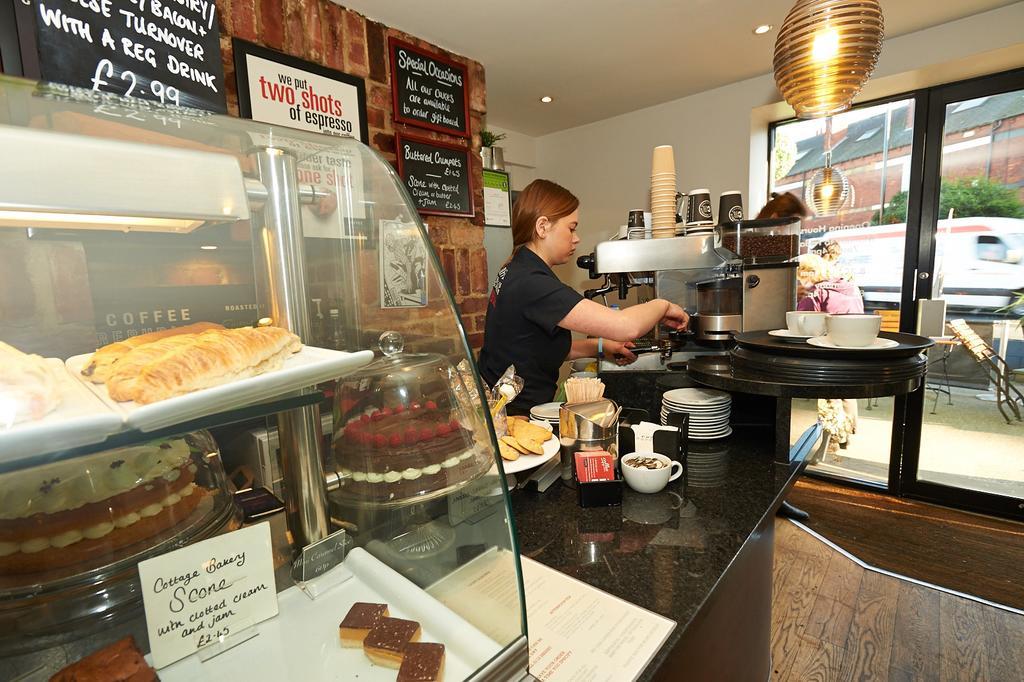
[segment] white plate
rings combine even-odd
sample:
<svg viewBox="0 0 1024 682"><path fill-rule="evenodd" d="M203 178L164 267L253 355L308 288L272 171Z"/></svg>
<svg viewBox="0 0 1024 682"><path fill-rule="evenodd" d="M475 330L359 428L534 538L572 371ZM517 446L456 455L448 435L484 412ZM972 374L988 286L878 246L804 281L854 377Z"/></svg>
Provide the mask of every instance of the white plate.
<svg viewBox="0 0 1024 682"><path fill-rule="evenodd" d="M121 430L122 419L120 414L112 410L88 390L68 372L62 361L56 358L47 358L57 375L62 399L60 405L53 411L39 419L20 422L6 429L0 428L0 467L37 455L98 443Z"/></svg>
<svg viewBox="0 0 1024 682"><path fill-rule="evenodd" d="M502 649L499 645L436 599L363 549L354 548L342 564L318 580L331 579L336 572L351 572L351 577L319 594L314 602L295 586L278 594L279 615L255 625L258 636L205 661L192 655L160 670L159 675L164 682L198 682L240 679L256 682L272 682L280 680L359 680L363 682L395 682L396 670L373 665L360 648L343 648L338 640L338 624L354 602L388 603L391 617L412 619L420 622L422 630L420 641L445 643L445 680L460 680L468 677Z"/></svg>
<svg viewBox="0 0 1024 682"><path fill-rule="evenodd" d="M534 468L543 464L559 454L560 448L559 439L556 437L550 439L542 444L543 454L539 455L527 454L520 454L520 457L514 461L508 461L501 459L503 469L506 474L511 474L516 473ZM552 432L551 425L541 421L531 420L531 423L535 424Z"/></svg>
<svg viewBox="0 0 1024 682"><path fill-rule="evenodd" d="M536 419L550 420L557 422L559 419L561 402L550 402L534 406L530 410L530 416Z"/></svg>
<svg viewBox="0 0 1024 682"><path fill-rule="evenodd" d="M698 416L690 415L688 420L690 424L705 424L725 421L729 421L730 413L726 412L727 413L718 414L710 416ZM673 413L665 412L666 416Z"/></svg>
<svg viewBox="0 0 1024 682"><path fill-rule="evenodd" d="M661 410L665 414L688 414L691 420L712 420L730 415L731 411L727 410L715 412L697 412L686 410Z"/></svg>
<svg viewBox="0 0 1024 682"><path fill-rule="evenodd" d="M879 337L874 339L873 343L867 346L840 346L829 341L827 336L820 336L807 339L806 343L818 347L833 349L852 350L877 350L893 348L899 345L898 341Z"/></svg>
<svg viewBox="0 0 1024 682"><path fill-rule="evenodd" d="M121 415L125 427L148 432L214 413L233 409L264 400L275 398L291 391L309 387L321 382L339 378L363 367L373 359L373 353L369 350L354 352L337 351L305 345L300 351L286 359L281 369L145 405L139 405L133 402L118 402L111 399L105 385L92 383L81 377L80 372L92 354L84 354L70 358L65 362L72 375Z"/></svg>
<svg viewBox="0 0 1024 682"><path fill-rule="evenodd" d="M806 335L793 333L787 329L778 329L768 331L769 335L780 339L784 341L793 342L798 342L805 341L814 335Z"/></svg>
<svg viewBox="0 0 1024 682"><path fill-rule="evenodd" d="M715 440L726 437L732 434L733 430L729 427L723 432L718 434L710 435L701 435L689 434L689 439L701 441L702 440Z"/></svg>
<svg viewBox="0 0 1024 682"><path fill-rule="evenodd" d="M722 421L714 424L698 425L689 425L688 429L692 432L714 432L723 430L729 426L729 421Z"/></svg>
<svg viewBox="0 0 1024 682"><path fill-rule="evenodd" d="M711 408L699 407L701 408L689 407L682 407L669 404L663 404L662 409L665 411L695 414L696 415L709 415L723 413L728 413L731 409L731 405L718 406Z"/></svg>
<svg viewBox="0 0 1024 682"><path fill-rule="evenodd" d="M717 405L731 402L731 396L726 392L713 389L707 389L691 387L689 388L682 388L666 391L663 395L663 401L675 404L701 406L706 406Z"/></svg>

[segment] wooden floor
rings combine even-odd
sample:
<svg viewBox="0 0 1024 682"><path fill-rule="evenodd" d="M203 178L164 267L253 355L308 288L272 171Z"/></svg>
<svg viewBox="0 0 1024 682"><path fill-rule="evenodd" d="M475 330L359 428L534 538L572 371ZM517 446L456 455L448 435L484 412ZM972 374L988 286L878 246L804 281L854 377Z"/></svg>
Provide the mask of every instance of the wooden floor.
<svg viewBox="0 0 1024 682"><path fill-rule="evenodd" d="M772 639L773 680L823 681L828 680L915 680L1024 682L1024 616L865 569L787 520L776 520Z"/></svg>
<svg viewBox="0 0 1024 682"><path fill-rule="evenodd" d="M804 477L797 484L787 500L812 515L806 525L869 565L1005 605L1024 610L1024 524L838 485Z"/></svg>

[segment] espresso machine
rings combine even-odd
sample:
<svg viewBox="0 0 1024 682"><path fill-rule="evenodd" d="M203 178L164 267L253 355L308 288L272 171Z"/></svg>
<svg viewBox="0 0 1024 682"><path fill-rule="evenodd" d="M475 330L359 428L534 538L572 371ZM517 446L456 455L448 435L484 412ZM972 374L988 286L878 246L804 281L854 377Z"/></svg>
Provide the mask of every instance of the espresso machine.
<svg viewBox="0 0 1024 682"><path fill-rule="evenodd" d="M617 239L598 243L593 253L577 258L577 265L587 271L592 279L603 279L603 285L586 291L586 298L607 300L608 294L618 294L619 300L631 299L633 289L638 303L660 297L682 306L691 316L689 329L683 333L655 328L652 338L637 340L636 352L657 354L657 360L643 358L626 370L661 369L674 363L683 363L694 356L725 352L732 344L732 335L736 332L786 327L785 313L796 308L797 284L796 276L800 220L795 218L724 223L708 233L662 239ZM600 371L615 371L619 368L613 362L602 362Z"/></svg>

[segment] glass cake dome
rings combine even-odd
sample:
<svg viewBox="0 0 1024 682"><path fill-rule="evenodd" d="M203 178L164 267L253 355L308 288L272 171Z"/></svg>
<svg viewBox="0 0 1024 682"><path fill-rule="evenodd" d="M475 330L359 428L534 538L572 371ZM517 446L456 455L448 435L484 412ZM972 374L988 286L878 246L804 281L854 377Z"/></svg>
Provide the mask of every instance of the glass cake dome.
<svg viewBox="0 0 1024 682"><path fill-rule="evenodd" d="M434 353L404 353L404 338L398 332L382 333L378 344L384 356L340 382L334 405L334 423L339 425L334 432L331 452L342 478L338 496L347 501L384 505L398 505L420 502L444 495L467 484L487 471L493 464L486 423L461 375L445 356Z"/></svg>
<svg viewBox="0 0 1024 682"><path fill-rule="evenodd" d="M231 495L216 443L206 430L135 445L104 450L72 460L63 460L29 469L0 474L0 655L36 648L89 631L84 623L105 624L138 607L142 599L136 567L139 562L239 526L241 517Z"/></svg>

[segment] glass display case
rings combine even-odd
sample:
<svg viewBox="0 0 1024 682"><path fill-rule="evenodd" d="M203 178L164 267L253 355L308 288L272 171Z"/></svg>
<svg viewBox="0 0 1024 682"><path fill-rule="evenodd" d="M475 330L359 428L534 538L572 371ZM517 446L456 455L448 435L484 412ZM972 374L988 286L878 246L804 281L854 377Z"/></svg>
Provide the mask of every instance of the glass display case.
<svg viewBox="0 0 1024 682"><path fill-rule="evenodd" d="M461 322L424 225L390 164L359 142L62 86L0 77L0 499L0 679L43 679L130 634L143 654L149 651L137 563L247 525L270 524L280 613L251 627L250 639L203 650L158 670L162 680L283 679L395 679L395 671L375 664L358 649L345 646L345 616L357 602L387 603L391 616L419 622L423 640L446 645L444 679L521 679L528 666L523 594L515 536L492 424ZM333 561L306 562L313 544L331 548ZM483 578L502 589L480 590Z"/></svg>

